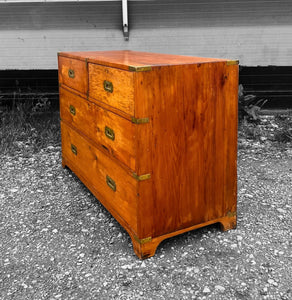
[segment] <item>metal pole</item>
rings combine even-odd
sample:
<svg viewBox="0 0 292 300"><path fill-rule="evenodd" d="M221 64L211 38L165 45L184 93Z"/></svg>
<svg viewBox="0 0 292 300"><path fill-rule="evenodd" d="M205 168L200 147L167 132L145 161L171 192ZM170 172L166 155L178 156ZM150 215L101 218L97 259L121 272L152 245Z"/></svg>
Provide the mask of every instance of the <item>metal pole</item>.
<svg viewBox="0 0 292 300"><path fill-rule="evenodd" d="M122 7L123 23L123 30L124 38L127 42L129 40L129 36L128 19L128 7L127 0L122 0Z"/></svg>

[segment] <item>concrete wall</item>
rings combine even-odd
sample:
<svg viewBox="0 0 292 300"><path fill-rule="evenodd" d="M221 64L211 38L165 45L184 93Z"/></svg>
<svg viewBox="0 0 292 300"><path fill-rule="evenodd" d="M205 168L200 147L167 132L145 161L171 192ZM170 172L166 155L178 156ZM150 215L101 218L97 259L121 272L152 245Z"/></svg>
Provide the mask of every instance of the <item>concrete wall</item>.
<svg viewBox="0 0 292 300"><path fill-rule="evenodd" d="M130 38L128 42L124 40L122 32L122 18L121 1L71 2L15 3L5 3L5 0L0 0L0 70L11 69L57 69L57 51L73 51L127 49L156 52L222 58L239 59L241 65L250 66L262 65L292 66L292 0L232 0L221 0L145 1L128 1Z"/></svg>

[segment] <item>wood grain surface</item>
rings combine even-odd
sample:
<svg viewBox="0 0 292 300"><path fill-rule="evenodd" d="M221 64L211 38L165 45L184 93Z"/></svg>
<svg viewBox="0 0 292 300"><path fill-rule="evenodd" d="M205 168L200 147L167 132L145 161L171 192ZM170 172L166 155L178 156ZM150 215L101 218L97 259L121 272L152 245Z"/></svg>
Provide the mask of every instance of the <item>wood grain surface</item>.
<svg viewBox="0 0 292 300"><path fill-rule="evenodd" d="M88 63L89 97L77 95L71 90L60 88L61 102L61 112L65 122L72 127L62 124L62 142L64 161L70 161L77 175L82 177L88 187L95 192L113 213L130 234L136 254L142 259L154 255L157 246L164 239L191 230L215 223L220 223L223 231L236 227L237 177L237 109L238 65L233 61L217 59L194 58L129 51L111 51L107 52L67 53L71 60L75 56L81 60L93 61ZM123 138L116 144L103 136L102 129L106 125ZM119 189L114 193L105 183L105 172L118 183ZM141 71L126 71L126 67L130 67L132 63L142 66L150 64L151 68ZM73 155L68 144L77 142L82 151L82 155ZM107 152L92 148L90 140L95 141L111 150ZM138 118L148 118L146 123L133 125L129 120L133 117ZM121 167L125 164L137 173L136 179L125 169ZM77 110L74 116L70 115L69 105L74 105ZM106 91L104 80L109 80L112 90ZM104 66L91 63L104 59ZM124 69L108 67L109 62ZM93 158L97 156L101 157L96 163ZM142 181L139 176L148 174Z"/></svg>
<svg viewBox="0 0 292 300"><path fill-rule="evenodd" d="M226 61L227 59L212 58L178 55L155 53L127 50L114 50L112 51L93 51L71 52L62 52L62 54L70 58L81 59L95 64L112 67L120 69L129 70L130 66L138 67L145 66L165 66L170 65L189 64L202 63L222 61Z"/></svg>
<svg viewBox="0 0 292 300"><path fill-rule="evenodd" d="M151 133L150 137L143 135L143 140L139 141L137 150L139 154L138 170L152 169L151 193L149 189L150 183L142 183L138 186L144 191L140 193L139 211L140 215L138 219L143 237L151 233L152 237L163 235L176 230L192 226L225 216L230 211L236 211L236 180L237 124L237 96L238 66L227 66L225 62L203 64L163 67L139 74L139 85L145 87L138 90L136 97L136 108L141 106L146 110L143 114L151 115ZM143 155L143 149L148 149L148 153ZM147 107L143 105L147 99Z"/></svg>
<svg viewBox="0 0 292 300"><path fill-rule="evenodd" d="M81 175L85 180L85 184L88 182L97 191L100 196L99 199L104 205L112 210L122 218L129 226L133 232L137 232L137 202L136 198L137 188L137 181L132 177L122 168L110 159L111 158L93 146L89 141L81 136L73 129L61 121L62 151L62 156L66 165L74 171L78 176ZM114 191L107 185L107 175L115 182L116 187L116 191ZM71 149L72 144L76 147L77 154L74 154Z"/></svg>
<svg viewBox="0 0 292 300"><path fill-rule="evenodd" d="M113 68L109 68L95 64L89 63L88 67L89 75L89 96L116 108L120 110L133 116L134 114L134 101L133 74L132 72L128 72ZM111 83L113 88L112 92L106 91L104 87L104 81L107 81Z"/></svg>
<svg viewBox="0 0 292 300"><path fill-rule="evenodd" d="M93 103L70 92L63 88L60 88L60 113L62 120L81 131L89 138L98 144L134 171L136 171L135 129L135 124ZM108 138L105 132L105 128L110 128L114 134L114 140ZM75 114L70 113L70 106L74 107Z"/></svg>
<svg viewBox="0 0 292 300"><path fill-rule="evenodd" d="M88 89L88 85L87 66L86 62L81 60L64 57L59 55L58 57L59 69L59 83L64 84L84 94L87 94ZM69 72L73 73L72 77L69 76Z"/></svg>

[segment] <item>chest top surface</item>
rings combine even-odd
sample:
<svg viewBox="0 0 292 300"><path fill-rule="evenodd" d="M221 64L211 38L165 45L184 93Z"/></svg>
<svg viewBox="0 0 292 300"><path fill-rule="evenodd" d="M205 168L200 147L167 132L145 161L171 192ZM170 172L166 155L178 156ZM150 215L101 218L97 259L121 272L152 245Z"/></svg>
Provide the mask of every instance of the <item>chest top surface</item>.
<svg viewBox="0 0 292 300"><path fill-rule="evenodd" d="M153 67L177 65L188 64L198 64L214 62L231 61L227 59L208 58L176 55L154 53L146 52L142 52L127 50L117 50L115 51L96 51L74 52L63 52L59 53L59 55L81 60L85 60L89 62L122 69L127 70L131 70L131 68L140 67Z"/></svg>

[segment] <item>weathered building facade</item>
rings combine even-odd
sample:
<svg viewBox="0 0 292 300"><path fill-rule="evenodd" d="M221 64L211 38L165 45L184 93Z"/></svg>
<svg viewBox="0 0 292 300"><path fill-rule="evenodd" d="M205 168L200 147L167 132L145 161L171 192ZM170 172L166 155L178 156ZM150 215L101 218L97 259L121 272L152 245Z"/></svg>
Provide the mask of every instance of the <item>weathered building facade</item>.
<svg viewBox="0 0 292 300"><path fill-rule="evenodd" d="M80 50L100 50L127 49L166 53L211 57L239 59L242 66L265 66L269 65L284 66L291 65L292 59L292 2L288 0L239 0L235 1L225 0L215 0L199 1L193 0L173 1L128 1L129 27L129 41L125 41L122 32L122 8L121 1L35 1L1 0L0 5L0 37L1 41L0 52L0 69L57 69L56 56L57 51Z"/></svg>
<svg viewBox="0 0 292 300"><path fill-rule="evenodd" d="M57 52L64 51L74 51L128 49L142 51L220 58L239 59L241 66L255 67L259 66L263 67L272 66L287 68L283 71L279 70L273 73L280 73L277 84L292 78L292 1L288 0L231 0L207 0L159 1L128 0L129 40L124 39L122 27L122 1L74 1L34 0L30 1L20 0L0 0L0 70L57 70ZM289 90L286 86L281 89Z"/></svg>

